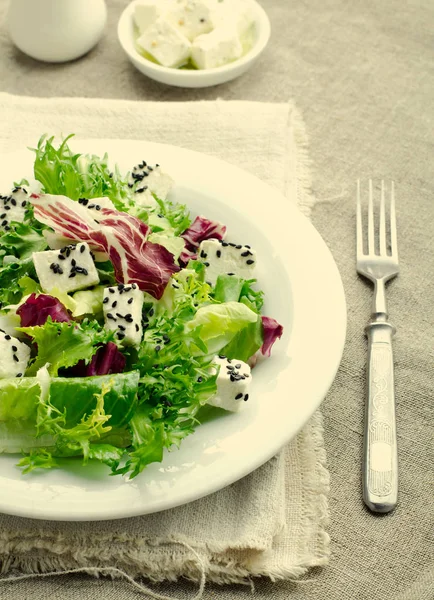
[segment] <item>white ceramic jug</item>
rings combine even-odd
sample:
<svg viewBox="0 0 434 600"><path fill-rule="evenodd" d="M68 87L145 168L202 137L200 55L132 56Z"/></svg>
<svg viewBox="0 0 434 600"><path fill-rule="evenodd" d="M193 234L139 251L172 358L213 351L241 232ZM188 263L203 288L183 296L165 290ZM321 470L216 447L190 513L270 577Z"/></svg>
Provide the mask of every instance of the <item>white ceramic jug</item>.
<svg viewBox="0 0 434 600"><path fill-rule="evenodd" d="M8 13L8 26L11 39L18 48L28 55L39 60L49 62L63 62L75 59L87 53L100 39L106 23L107 13L105 0L11 0Z"/></svg>

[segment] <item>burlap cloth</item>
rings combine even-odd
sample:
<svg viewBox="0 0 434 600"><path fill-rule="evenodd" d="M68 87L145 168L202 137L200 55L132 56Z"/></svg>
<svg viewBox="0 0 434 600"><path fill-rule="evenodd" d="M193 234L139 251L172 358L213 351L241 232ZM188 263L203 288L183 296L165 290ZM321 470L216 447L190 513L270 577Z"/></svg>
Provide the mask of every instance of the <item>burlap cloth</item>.
<svg viewBox="0 0 434 600"><path fill-rule="evenodd" d="M207 584L203 597L207 600L318 600L434 600L433 518L433 443L432 424L434 315L433 311L434 163L432 152L434 145L434 64L433 43L434 3L430 0L407 2L396 0L353 2L346 0L291 2L284 0L260 0L271 20L272 34L269 46L253 71L228 84L203 90L186 90L160 85L140 75L126 60L116 38L116 22L128 0L107 0L109 19L103 40L87 57L66 65L47 65L30 60L12 47L4 30L0 28L0 90L28 96L79 96L139 100L176 101L224 98L280 102L292 96L302 111L309 133L314 195L320 200L312 212L312 221L331 248L344 282L348 308L348 334L342 365L322 408L327 464L330 472L329 525L331 555L328 565L296 580L271 582L268 578L255 579L255 594L247 586ZM370 309L371 289L354 274L354 184L356 177L394 178L397 191L401 274L388 288L391 319L398 329L394 342L400 472L400 500L396 513L376 518L365 511L361 498L360 474L366 341L362 333ZM78 575L18 581L12 585L0 586L0 597L9 600L136 600L141 595L123 580ZM197 584L160 584L157 591L188 600L197 592ZM9 1L0 0L0 23ZM0 128L7 120L0 113Z"/></svg>

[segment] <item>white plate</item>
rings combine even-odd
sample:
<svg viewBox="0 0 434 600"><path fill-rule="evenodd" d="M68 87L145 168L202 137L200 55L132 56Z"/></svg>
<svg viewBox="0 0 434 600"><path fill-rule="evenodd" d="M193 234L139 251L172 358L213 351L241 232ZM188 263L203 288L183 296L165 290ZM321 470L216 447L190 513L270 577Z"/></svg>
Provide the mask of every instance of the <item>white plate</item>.
<svg viewBox="0 0 434 600"><path fill-rule="evenodd" d="M346 329L346 309L342 283L335 263L325 243L310 222L283 196L250 174L214 158L168 145L122 140L75 141L75 150L102 155L105 151L125 171L143 159L158 162L177 181L172 196L174 200L187 203L194 215L200 213L227 224L229 240L249 244L257 250L259 260L257 276L266 297L264 314L276 318L284 327L284 335L274 346L271 358L260 363L254 370L250 399L239 414L226 414L200 426L195 433L183 441L180 449L165 454L163 462L153 464L132 481L108 476L109 470L103 465L80 466L79 461L70 462L66 469L23 475L15 465L19 457L0 456L0 511L13 515L56 520L97 520L127 517L160 511L195 500L231 484L257 468L278 452L301 428L320 404L333 380L342 355ZM28 152L3 157L0 189L7 190L11 182L31 173L32 154Z"/></svg>

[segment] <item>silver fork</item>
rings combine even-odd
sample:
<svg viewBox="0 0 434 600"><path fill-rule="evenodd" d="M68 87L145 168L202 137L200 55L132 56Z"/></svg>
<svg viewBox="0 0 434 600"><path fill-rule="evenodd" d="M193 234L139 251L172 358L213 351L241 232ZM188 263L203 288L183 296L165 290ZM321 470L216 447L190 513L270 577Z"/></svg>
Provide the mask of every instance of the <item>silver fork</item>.
<svg viewBox="0 0 434 600"><path fill-rule="evenodd" d="M391 181L389 211L389 235L386 223L386 205L384 180L381 185L378 234L376 236L374 218L373 182L369 179L367 242L367 252L364 252L360 179L357 183L357 272L375 284L371 320L366 329L368 340L367 394L365 411L363 473L363 498L365 503L372 511L383 513L393 510L397 502L398 489L397 444L395 410L394 369L392 349L392 337L396 330L388 321L388 316L385 291L385 284L399 273L396 226L394 183ZM389 245L385 239L389 237Z"/></svg>

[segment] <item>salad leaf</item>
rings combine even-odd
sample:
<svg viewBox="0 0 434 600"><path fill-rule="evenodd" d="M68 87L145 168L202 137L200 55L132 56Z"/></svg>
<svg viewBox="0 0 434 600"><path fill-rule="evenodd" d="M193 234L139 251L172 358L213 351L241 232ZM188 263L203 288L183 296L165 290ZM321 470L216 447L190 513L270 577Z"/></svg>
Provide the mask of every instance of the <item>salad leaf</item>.
<svg viewBox="0 0 434 600"><path fill-rule="evenodd" d="M171 253L162 246L151 242L145 242L150 230L146 224L128 213L103 208L97 220L81 205L64 196L32 195L31 200L33 204L36 218L53 228L58 235L77 241L86 241L93 251L104 253L109 256L114 268L116 280L120 283L136 283L141 289L150 293L157 298L161 297L171 275L179 270Z"/></svg>
<svg viewBox="0 0 434 600"><path fill-rule="evenodd" d="M254 278L249 280L244 280L241 290L239 298L239 302L243 303L254 311L260 314L263 306L264 300L263 301L264 292L261 290L254 290L252 286L257 282Z"/></svg>
<svg viewBox="0 0 434 600"><path fill-rule="evenodd" d="M239 300L244 281L242 278L225 274L220 274L217 278L213 294L216 301L223 303L233 301L238 302Z"/></svg>
<svg viewBox="0 0 434 600"><path fill-rule="evenodd" d="M58 148L53 145L54 136L48 138L45 134L40 138L36 148L31 150L35 151L34 172L35 179L41 183L45 193L65 195L72 199L77 200L82 197L93 198L108 196L119 210L125 208L125 201L128 197L127 179L122 178L117 168L111 170L108 165L108 158L106 154L101 158L94 156L74 154L68 146L68 141L74 136L71 134L65 138Z"/></svg>
<svg viewBox="0 0 434 600"><path fill-rule="evenodd" d="M216 354L231 341L234 336L250 323L254 323L258 320L259 316L242 303L232 301L221 304L211 305L200 307L192 320L185 324L186 330L190 332L196 329L200 338L206 345L208 354Z"/></svg>
<svg viewBox="0 0 434 600"><path fill-rule="evenodd" d="M84 360L82 360L73 367L67 370L67 376L71 375L77 377L85 377L120 373L125 370L126 358L118 348L116 344L112 342L109 342L98 349L87 366Z"/></svg>
<svg viewBox="0 0 434 600"><path fill-rule="evenodd" d="M25 259L31 257L33 252L44 251L47 247L47 243L42 233L30 225L23 223L12 223L10 231L7 232L0 236L0 249L4 250L21 259Z"/></svg>
<svg viewBox="0 0 434 600"><path fill-rule="evenodd" d="M85 321L80 324L64 322L56 323L49 316L45 324L31 327L21 327L17 329L32 337L37 346L38 350L36 357L27 369L26 376L34 376L39 369L49 363L48 371L51 376L56 375L61 367L71 367L81 360L89 362L96 351L96 347L110 340L114 333L105 330L101 330L96 322Z"/></svg>
<svg viewBox="0 0 434 600"><path fill-rule="evenodd" d="M264 342L261 348L262 355L271 356L271 349L276 340L282 336L283 332L283 327L274 319L266 316L262 316L262 320L264 333Z"/></svg>
<svg viewBox="0 0 434 600"><path fill-rule="evenodd" d="M104 286L97 286L89 290L83 290L75 292L72 297L75 303L75 306L72 313L73 317L78 318L87 315L92 315L97 318L103 314L103 308Z"/></svg>
<svg viewBox="0 0 434 600"><path fill-rule="evenodd" d="M223 240L227 228L219 222L210 220L202 216L197 216L191 226L181 234L185 241L185 249L180 258L180 263L186 265L190 259L196 258L197 251L201 242L207 239L213 238Z"/></svg>
<svg viewBox="0 0 434 600"><path fill-rule="evenodd" d="M257 352L262 345L264 339L262 321L259 317L256 322L250 323L236 334L228 344L221 349L221 353L230 358L239 359L245 362Z"/></svg>
<svg viewBox="0 0 434 600"><path fill-rule="evenodd" d="M172 230L174 235L178 236L190 226L191 220L187 207L179 203L175 203L167 200L163 201L157 198L156 198L158 205L158 215L161 215L165 219L166 219Z"/></svg>
<svg viewBox="0 0 434 600"><path fill-rule="evenodd" d="M20 305L16 312L20 318L22 327L39 326L43 325L47 320L50 317L53 322L68 322L72 320L71 316L62 303L52 296L43 294L37 295L33 293L27 298L25 302Z"/></svg>
<svg viewBox="0 0 434 600"><path fill-rule="evenodd" d="M26 259L11 263L0 268L0 306L13 304L21 300L23 292L19 282L22 278L26 276L34 280L37 279L36 273L33 262L31 258Z"/></svg>
<svg viewBox="0 0 434 600"><path fill-rule="evenodd" d="M177 260L184 248L184 242L181 238L173 236L166 235L163 233L151 233L148 239L150 242L158 244L165 247L174 257Z"/></svg>

